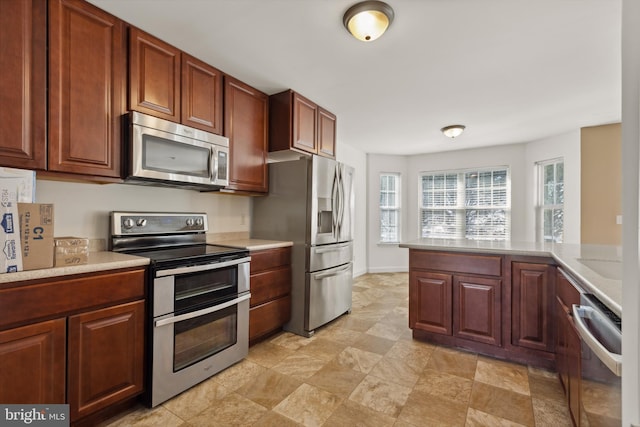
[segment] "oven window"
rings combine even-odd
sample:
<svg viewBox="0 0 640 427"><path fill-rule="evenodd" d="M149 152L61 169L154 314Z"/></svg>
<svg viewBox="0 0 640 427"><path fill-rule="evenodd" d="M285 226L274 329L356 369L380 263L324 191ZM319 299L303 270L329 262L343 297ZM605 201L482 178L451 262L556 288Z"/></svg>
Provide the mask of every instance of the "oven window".
<svg viewBox="0 0 640 427"><path fill-rule="evenodd" d="M207 178L210 176L209 165L211 153L210 149L157 137L152 135L143 134L142 157L143 169L168 173L172 173Z"/></svg>
<svg viewBox="0 0 640 427"><path fill-rule="evenodd" d="M237 266L232 266L223 268L195 273L179 275L175 277L175 294L174 312L180 312L211 304L238 293Z"/></svg>
<svg viewBox="0 0 640 427"><path fill-rule="evenodd" d="M175 323L174 328L174 373L191 365L216 354L233 345L237 342L237 304L225 309L191 319Z"/></svg>

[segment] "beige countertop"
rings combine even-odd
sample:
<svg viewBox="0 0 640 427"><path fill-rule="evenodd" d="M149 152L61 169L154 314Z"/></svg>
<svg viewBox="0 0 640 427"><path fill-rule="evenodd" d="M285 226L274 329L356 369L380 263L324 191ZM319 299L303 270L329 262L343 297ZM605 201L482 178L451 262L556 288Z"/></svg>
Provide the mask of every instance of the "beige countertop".
<svg viewBox="0 0 640 427"><path fill-rule="evenodd" d="M209 243L226 246L237 248L247 249L251 251L270 249L293 246L293 242L289 241L278 241L248 238L222 239L207 236L207 243Z"/></svg>
<svg viewBox="0 0 640 427"><path fill-rule="evenodd" d="M620 246L566 244L502 241L479 241L460 239L432 239L425 238L401 243L400 247L423 250L435 250L465 252L490 253L510 255L541 256L546 256L554 258L558 264L582 286L585 291L595 295L615 313L620 316L622 312L622 251Z"/></svg>
<svg viewBox="0 0 640 427"><path fill-rule="evenodd" d="M149 265L149 259L147 258L124 254L106 251L101 251L97 252L89 252L88 263L80 265L56 267L0 274L0 283L14 282L45 278L86 273L90 273L117 269L144 266Z"/></svg>

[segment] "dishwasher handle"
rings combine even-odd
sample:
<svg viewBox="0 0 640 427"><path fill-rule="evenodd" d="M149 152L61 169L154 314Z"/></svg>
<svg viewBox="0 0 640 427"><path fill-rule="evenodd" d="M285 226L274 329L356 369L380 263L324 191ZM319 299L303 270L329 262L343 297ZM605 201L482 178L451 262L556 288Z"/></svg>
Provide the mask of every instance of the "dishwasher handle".
<svg viewBox="0 0 640 427"><path fill-rule="evenodd" d="M621 376L622 372L622 355L611 352L600 343L596 337L590 332L583 318L588 318L595 321L606 322L604 319L598 319L599 313L591 307L573 304L572 309L575 325L580 336L585 343L593 352L598 358L604 364L617 376Z"/></svg>

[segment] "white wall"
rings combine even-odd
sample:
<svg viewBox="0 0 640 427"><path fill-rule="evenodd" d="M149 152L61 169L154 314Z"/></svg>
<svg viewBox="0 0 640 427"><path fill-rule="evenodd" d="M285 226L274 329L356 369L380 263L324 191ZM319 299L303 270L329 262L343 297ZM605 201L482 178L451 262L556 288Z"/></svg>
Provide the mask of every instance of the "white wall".
<svg viewBox="0 0 640 427"><path fill-rule="evenodd" d="M565 217L564 228L564 243L580 244L580 212L581 200L580 196L581 190L580 184L581 176L580 137L580 129L577 130L531 142L526 144L525 160L526 174L525 189L533 189L537 187L535 168L537 162L563 157L564 161L564 174L565 196L564 213ZM525 199L525 208L526 226L524 240L529 241L536 241L536 230L535 205L537 196L535 191L527 191Z"/></svg>
<svg viewBox="0 0 640 427"><path fill-rule="evenodd" d="M640 328L640 288L637 281L640 276L639 213L639 184L640 152L639 147L640 131L640 4L637 0L623 0L622 27L622 130L623 178L623 240L622 321L624 326L622 343L623 361L622 388L622 426L640 425Z"/></svg>
<svg viewBox="0 0 640 427"><path fill-rule="evenodd" d="M379 213L379 203L380 181L379 177L381 173L399 173L401 178L401 188L402 196L400 202L400 237L401 241L408 239L406 219L408 210L412 205L409 201L407 189L408 181L414 178L407 175L408 156L368 154L367 159L368 177L367 198L368 214L367 219L368 225L368 271L372 273L381 272L401 272L408 271L408 248L399 248L397 244L379 243L379 226L380 222Z"/></svg>
<svg viewBox="0 0 640 427"><path fill-rule="evenodd" d="M249 197L208 193L201 193L196 191L121 184L92 184L37 180L36 187L36 198L38 203L54 203L54 236L72 236L107 239L109 235L109 224L108 220L110 211L149 211L206 212L209 217L209 233L230 232L248 232L250 225Z"/></svg>
<svg viewBox="0 0 640 427"><path fill-rule="evenodd" d="M354 233L354 277L367 273L367 222L366 218L367 212L366 196L367 180L367 171L366 154L354 148L343 142L340 142L337 151L337 160L355 168L354 188L355 192Z"/></svg>

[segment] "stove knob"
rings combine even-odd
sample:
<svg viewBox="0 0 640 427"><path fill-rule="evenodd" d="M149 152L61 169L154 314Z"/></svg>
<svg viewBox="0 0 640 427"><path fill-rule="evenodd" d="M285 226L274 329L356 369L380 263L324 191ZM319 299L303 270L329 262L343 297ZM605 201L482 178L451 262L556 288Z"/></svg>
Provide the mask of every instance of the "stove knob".
<svg viewBox="0 0 640 427"><path fill-rule="evenodd" d="M138 218L136 222L136 225L140 227L145 227L147 224L147 219L142 218Z"/></svg>
<svg viewBox="0 0 640 427"><path fill-rule="evenodd" d="M128 218L123 220L123 225L125 229L132 229L135 224L133 220L134 219Z"/></svg>
<svg viewBox="0 0 640 427"><path fill-rule="evenodd" d="M194 224L194 220L193 218L189 218L186 220L186 224L188 227L192 227Z"/></svg>
<svg viewBox="0 0 640 427"><path fill-rule="evenodd" d="M203 219L200 217L199 216L196 220L196 225L200 227L203 225Z"/></svg>

